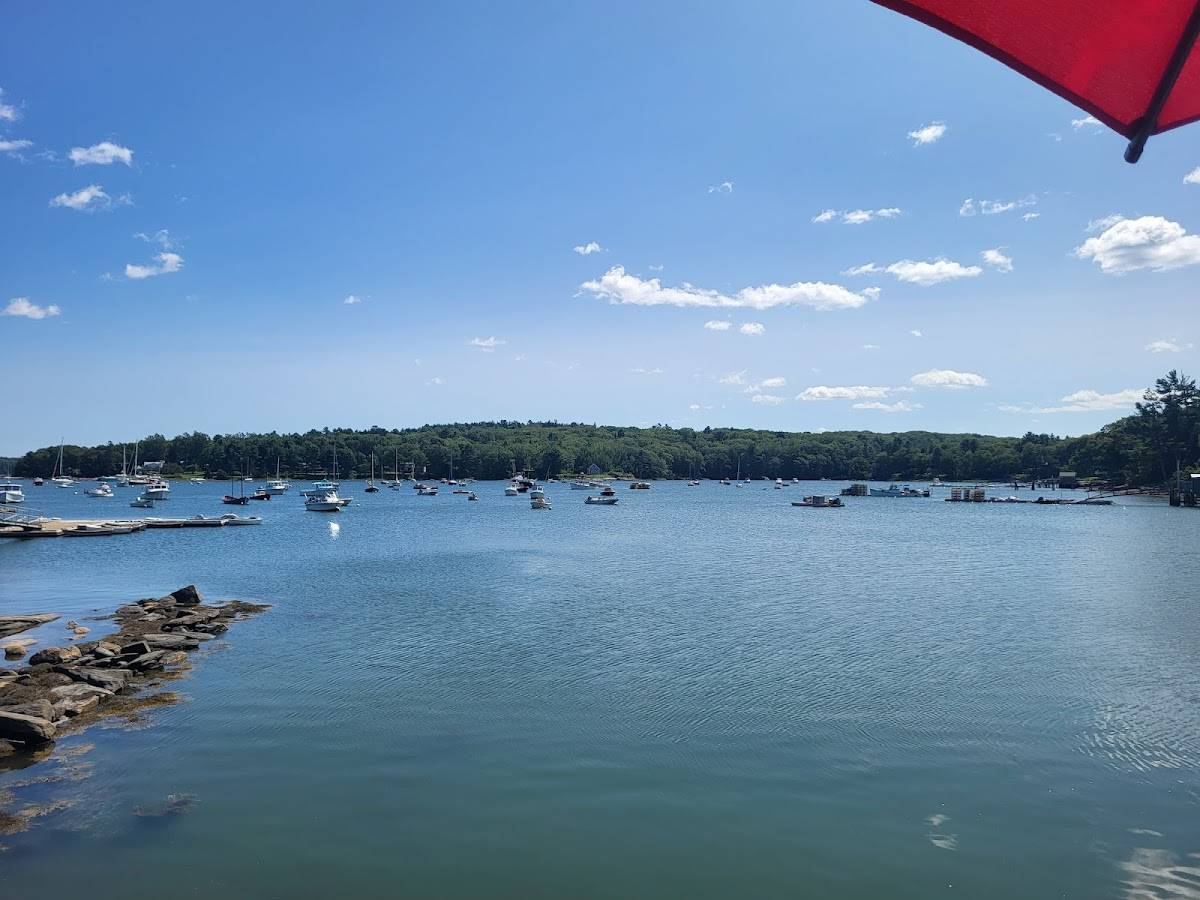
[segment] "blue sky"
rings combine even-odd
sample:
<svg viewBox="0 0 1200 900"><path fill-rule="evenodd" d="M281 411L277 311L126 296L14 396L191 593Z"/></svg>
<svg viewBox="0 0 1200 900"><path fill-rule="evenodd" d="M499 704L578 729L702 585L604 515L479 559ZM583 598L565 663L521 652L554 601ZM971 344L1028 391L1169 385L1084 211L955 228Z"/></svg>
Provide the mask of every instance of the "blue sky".
<svg viewBox="0 0 1200 900"><path fill-rule="evenodd" d="M223 4L11 7L0 35L0 336L14 407L0 429L0 454L56 443L130 439L150 432L280 430L507 418L688 426L1084 433L1126 412L1135 393L1171 366L1194 372L1200 289L1200 126L1154 138L1137 167L1122 162L1123 139L1085 121L1082 112L963 45L869 3L544 4L461 3L440 10L392 5Z"/></svg>

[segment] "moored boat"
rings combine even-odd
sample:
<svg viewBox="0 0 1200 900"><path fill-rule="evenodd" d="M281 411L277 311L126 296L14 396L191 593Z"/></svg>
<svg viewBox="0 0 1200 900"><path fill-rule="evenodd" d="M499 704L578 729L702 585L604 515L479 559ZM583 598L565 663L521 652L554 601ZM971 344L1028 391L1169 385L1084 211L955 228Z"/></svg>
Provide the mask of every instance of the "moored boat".
<svg viewBox="0 0 1200 900"><path fill-rule="evenodd" d="M114 492L108 483L102 483L95 487L86 489L84 493L89 497L100 498L110 498L114 496ZM2 494L4 485L0 485L0 494Z"/></svg>
<svg viewBox="0 0 1200 900"><path fill-rule="evenodd" d="M24 496L22 486L16 482L11 481L4 483L0 483L0 503L7 504L12 504L24 502Z"/></svg>
<svg viewBox="0 0 1200 900"><path fill-rule="evenodd" d="M531 497L531 509L551 509L550 501L543 496L539 497Z"/></svg>
<svg viewBox="0 0 1200 900"><path fill-rule="evenodd" d="M619 498L615 496L589 496L584 500L585 505L614 505L619 502Z"/></svg>
<svg viewBox="0 0 1200 900"><path fill-rule="evenodd" d="M794 507L819 508L841 508L845 505L840 497L829 497L822 495L813 495L790 503Z"/></svg>

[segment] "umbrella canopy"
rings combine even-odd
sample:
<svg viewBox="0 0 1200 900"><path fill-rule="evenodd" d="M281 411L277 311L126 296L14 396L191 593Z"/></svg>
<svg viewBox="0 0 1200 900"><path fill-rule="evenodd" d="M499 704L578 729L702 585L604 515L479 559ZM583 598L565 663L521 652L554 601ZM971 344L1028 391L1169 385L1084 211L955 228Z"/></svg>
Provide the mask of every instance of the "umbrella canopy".
<svg viewBox="0 0 1200 900"><path fill-rule="evenodd" d="M1131 141L1124 158L1136 163L1149 136L1200 119L1200 0L910 0L872 0L877 3L925 23L988 54L1078 106Z"/></svg>

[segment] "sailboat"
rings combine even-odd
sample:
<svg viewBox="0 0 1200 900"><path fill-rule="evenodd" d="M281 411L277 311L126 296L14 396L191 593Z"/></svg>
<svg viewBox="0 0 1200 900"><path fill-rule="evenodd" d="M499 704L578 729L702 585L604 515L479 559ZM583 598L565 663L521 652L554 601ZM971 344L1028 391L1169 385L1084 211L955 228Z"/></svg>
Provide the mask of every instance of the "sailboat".
<svg viewBox="0 0 1200 900"><path fill-rule="evenodd" d="M290 483L280 478L279 469L279 457L277 456L276 474L274 480L267 482L266 491L270 494L277 494L286 493L290 488Z"/></svg>
<svg viewBox="0 0 1200 900"><path fill-rule="evenodd" d="M372 453L370 458L371 464L371 476L367 483L365 490L366 493L377 493L381 489L374 484L374 454Z"/></svg>
<svg viewBox="0 0 1200 900"><path fill-rule="evenodd" d="M60 438L60 450L54 472L51 479L52 483L61 488L69 488L76 484L75 480L65 475L63 460L63 443Z"/></svg>
<svg viewBox="0 0 1200 900"><path fill-rule="evenodd" d="M116 483L119 485L124 486L128 484L127 464L126 455L126 447L123 443L122 448L122 468L120 474L108 475L99 477L98 481L103 482Z"/></svg>
<svg viewBox="0 0 1200 900"><path fill-rule="evenodd" d="M140 440L135 443L135 448L131 473L127 478L126 483L130 485L149 485L153 483L152 479L140 473L137 460L140 444Z"/></svg>
<svg viewBox="0 0 1200 900"><path fill-rule="evenodd" d="M251 498L246 496L244 492L244 478L231 479L231 493L227 494L223 496L222 503L232 505L246 505ZM232 493L232 488L236 479L239 488L239 493L236 497Z"/></svg>

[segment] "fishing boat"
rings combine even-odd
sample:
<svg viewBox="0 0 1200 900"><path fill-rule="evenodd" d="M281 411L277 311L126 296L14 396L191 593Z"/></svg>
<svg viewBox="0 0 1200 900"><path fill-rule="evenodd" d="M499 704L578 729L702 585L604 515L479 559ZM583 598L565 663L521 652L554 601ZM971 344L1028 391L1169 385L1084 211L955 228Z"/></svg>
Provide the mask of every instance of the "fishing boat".
<svg viewBox="0 0 1200 900"><path fill-rule="evenodd" d="M584 501L585 505L615 505L619 500L619 498L615 496L587 496Z"/></svg>
<svg viewBox="0 0 1200 900"><path fill-rule="evenodd" d="M24 502L25 498L23 492L22 486L18 483L10 481L4 483L0 483L0 504L12 504Z"/></svg>
<svg viewBox="0 0 1200 900"><path fill-rule="evenodd" d="M519 493L519 489L515 483L511 483L504 489L505 496L517 496Z"/></svg>
<svg viewBox="0 0 1200 900"><path fill-rule="evenodd" d="M84 490L85 495L96 498L110 498L115 495L109 484L101 482L98 486ZM0 486L0 492L3 492L3 486Z"/></svg>
<svg viewBox="0 0 1200 900"><path fill-rule="evenodd" d="M250 494L248 499L255 500L265 500L269 501L271 498L270 492L265 489L260 488L255 490Z"/></svg>
<svg viewBox="0 0 1200 900"><path fill-rule="evenodd" d="M531 499L544 498L545 494L544 488L535 485L529 492Z"/></svg>
<svg viewBox="0 0 1200 900"><path fill-rule="evenodd" d="M258 516L241 516L234 514L225 514L219 517L221 525L237 526L250 525L258 525L262 523L262 518Z"/></svg>
<svg viewBox="0 0 1200 900"><path fill-rule="evenodd" d="M169 499L170 487L165 481L159 479L147 486L144 492L145 494L155 500L164 500Z"/></svg>
<svg viewBox="0 0 1200 900"><path fill-rule="evenodd" d="M141 508L154 508L155 504L154 499L142 494L130 502L130 507Z"/></svg>
<svg viewBox="0 0 1200 900"><path fill-rule="evenodd" d="M336 512L351 501L347 498L342 498L338 495L336 487L324 486L330 484L327 482L316 482L312 489L303 491L305 509L311 511Z"/></svg>
<svg viewBox="0 0 1200 900"><path fill-rule="evenodd" d="M844 504L840 497L829 497L821 495L814 495L790 503L794 507L821 508L843 508Z"/></svg>
<svg viewBox="0 0 1200 900"><path fill-rule="evenodd" d="M551 509L550 501L543 496L538 497L531 497L531 509Z"/></svg>

